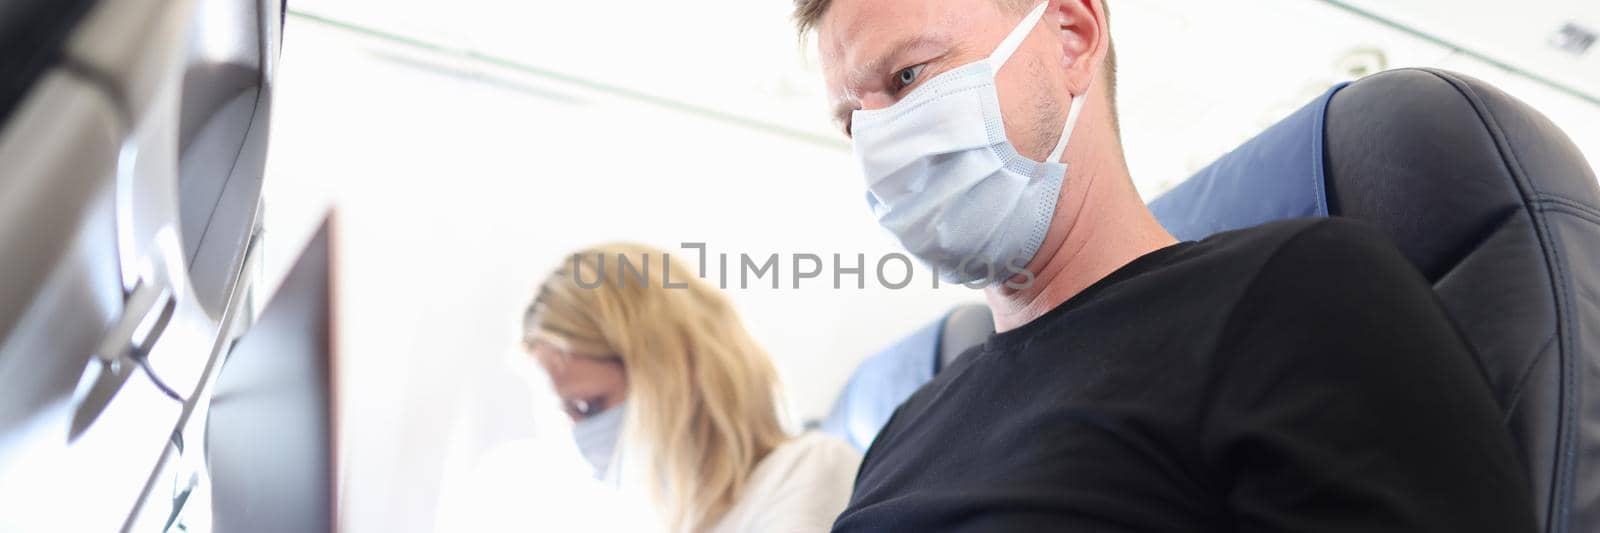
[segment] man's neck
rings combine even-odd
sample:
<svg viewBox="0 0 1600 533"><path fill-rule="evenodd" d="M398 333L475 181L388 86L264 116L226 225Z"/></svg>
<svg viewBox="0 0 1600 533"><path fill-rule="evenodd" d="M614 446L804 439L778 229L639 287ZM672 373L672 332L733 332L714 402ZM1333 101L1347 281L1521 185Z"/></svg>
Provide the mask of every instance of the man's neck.
<svg viewBox="0 0 1600 533"><path fill-rule="evenodd" d="M1032 284L1023 289L1010 289L1001 284L985 289L986 299L994 315L997 332L1011 330L1042 316L1092 285L1141 256L1175 243L1175 239L1158 223L1139 198L1123 165L1101 165L1070 177L1081 181L1068 184L1067 196L1057 210L1066 209L1052 221L1051 232L1066 231L1065 238L1046 241L1030 267L1042 260L1043 265L1031 270L1036 273Z"/></svg>

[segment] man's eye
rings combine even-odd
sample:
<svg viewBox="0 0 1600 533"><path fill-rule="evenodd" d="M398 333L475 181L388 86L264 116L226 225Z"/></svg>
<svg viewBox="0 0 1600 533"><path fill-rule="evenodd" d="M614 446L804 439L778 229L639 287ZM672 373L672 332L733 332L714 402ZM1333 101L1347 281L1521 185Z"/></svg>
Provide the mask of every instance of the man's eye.
<svg viewBox="0 0 1600 533"><path fill-rule="evenodd" d="M899 70L895 75L895 81L897 85L897 89L903 89L915 83L919 79L921 71L926 67L925 63Z"/></svg>

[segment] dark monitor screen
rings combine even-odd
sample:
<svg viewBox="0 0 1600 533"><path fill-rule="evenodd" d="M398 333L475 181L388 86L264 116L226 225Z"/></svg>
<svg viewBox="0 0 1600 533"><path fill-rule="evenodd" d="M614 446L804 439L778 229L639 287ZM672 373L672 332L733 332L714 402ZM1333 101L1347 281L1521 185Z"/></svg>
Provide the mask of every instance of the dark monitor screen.
<svg viewBox="0 0 1600 533"><path fill-rule="evenodd" d="M335 529L332 340L330 281L329 223L324 223L310 242L260 316L234 346L217 378L206 430L206 460L211 479L214 528L220 532L321 532Z"/></svg>

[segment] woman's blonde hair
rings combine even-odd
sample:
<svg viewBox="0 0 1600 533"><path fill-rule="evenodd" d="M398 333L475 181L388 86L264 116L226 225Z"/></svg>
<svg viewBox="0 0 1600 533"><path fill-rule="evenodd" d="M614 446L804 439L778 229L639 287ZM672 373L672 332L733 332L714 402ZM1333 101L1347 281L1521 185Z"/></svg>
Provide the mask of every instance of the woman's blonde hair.
<svg viewBox="0 0 1600 533"><path fill-rule="evenodd" d="M548 343L573 356L620 360L627 373L629 407L623 431L627 449L652 452L628 458L629 475L640 475L674 531L697 531L713 527L741 495L757 463L787 438L780 422L777 375L767 353L748 334L727 298L666 252L639 244L613 243L585 249L568 257L542 284L524 317L526 342Z"/></svg>

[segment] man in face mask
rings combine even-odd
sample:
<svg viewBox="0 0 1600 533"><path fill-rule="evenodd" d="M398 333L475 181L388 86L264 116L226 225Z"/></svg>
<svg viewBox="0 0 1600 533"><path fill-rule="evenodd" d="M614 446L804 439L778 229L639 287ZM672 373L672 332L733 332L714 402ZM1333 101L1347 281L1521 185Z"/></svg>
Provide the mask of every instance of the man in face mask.
<svg viewBox="0 0 1600 533"><path fill-rule="evenodd" d="M1115 125L1109 28L1103 0L795 0L802 32L814 30L828 90L866 178L867 203L884 227L943 278L983 287L999 333L961 358L903 404L871 445L836 531L1532 531L1530 488L1487 384L1424 281L1381 234L1348 220L1288 221L1177 244L1145 208L1130 179Z"/></svg>

